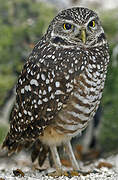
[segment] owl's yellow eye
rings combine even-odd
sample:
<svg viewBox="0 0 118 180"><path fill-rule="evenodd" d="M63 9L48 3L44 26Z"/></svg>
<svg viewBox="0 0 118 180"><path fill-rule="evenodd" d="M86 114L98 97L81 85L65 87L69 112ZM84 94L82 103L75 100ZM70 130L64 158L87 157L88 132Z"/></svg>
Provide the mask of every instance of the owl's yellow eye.
<svg viewBox="0 0 118 180"><path fill-rule="evenodd" d="M68 30L72 29L73 25L72 25L68 23L64 23L63 26L64 30Z"/></svg>
<svg viewBox="0 0 118 180"><path fill-rule="evenodd" d="M88 26L94 28L96 25L95 20L93 20L89 22Z"/></svg>

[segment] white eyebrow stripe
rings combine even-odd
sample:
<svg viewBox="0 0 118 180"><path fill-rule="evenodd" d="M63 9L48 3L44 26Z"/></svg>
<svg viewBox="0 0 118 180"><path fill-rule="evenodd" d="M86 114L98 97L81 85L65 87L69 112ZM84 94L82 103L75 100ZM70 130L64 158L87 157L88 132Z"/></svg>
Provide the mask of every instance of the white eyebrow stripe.
<svg viewBox="0 0 118 180"><path fill-rule="evenodd" d="M63 19L62 22L71 23L69 24L74 24L72 20L69 20Z"/></svg>
<svg viewBox="0 0 118 180"><path fill-rule="evenodd" d="M73 21L69 20L62 20L63 23L69 23L78 28L82 27L81 26L77 24L76 25Z"/></svg>
<svg viewBox="0 0 118 180"><path fill-rule="evenodd" d="M64 22L69 23L77 27L78 28L83 27L79 25L74 23L73 21L64 19L63 21L62 19L63 24ZM90 17L88 22L87 22L83 25L87 26L88 25L90 21L94 20L98 17L94 16L96 17Z"/></svg>

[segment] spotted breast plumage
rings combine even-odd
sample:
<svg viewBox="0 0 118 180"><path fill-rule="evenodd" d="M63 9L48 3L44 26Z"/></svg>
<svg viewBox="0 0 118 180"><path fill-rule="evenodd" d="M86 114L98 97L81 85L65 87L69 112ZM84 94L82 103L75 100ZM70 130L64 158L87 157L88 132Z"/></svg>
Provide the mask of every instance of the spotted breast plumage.
<svg viewBox="0 0 118 180"><path fill-rule="evenodd" d="M87 126L89 122L93 117L99 105L103 89L107 71L107 66L109 61L108 44L102 26L96 13L86 8L78 7L71 8L61 11L51 22L46 33L38 43L37 43L23 68L16 87L16 102L12 114L12 119L10 123L10 130L3 144L3 147L7 147L10 153L18 150L28 142L33 142L38 141L50 148L56 169L61 169L61 164L56 147L62 144L64 144L68 150L68 154L74 169L78 169L79 167L74 155L70 142L71 138L82 132Z"/></svg>

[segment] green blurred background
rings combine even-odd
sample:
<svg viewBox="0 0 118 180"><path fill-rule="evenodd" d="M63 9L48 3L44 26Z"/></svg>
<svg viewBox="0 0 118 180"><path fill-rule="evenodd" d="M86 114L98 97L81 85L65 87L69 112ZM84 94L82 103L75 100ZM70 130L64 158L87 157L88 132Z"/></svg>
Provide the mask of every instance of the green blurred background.
<svg viewBox="0 0 118 180"><path fill-rule="evenodd" d="M34 46L40 39L46 30L49 24L53 17L57 14L58 10L53 6L46 3L42 3L37 1L29 0L0 0L0 142L1 144L8 130L9 124L9 120L4 118L4 113L8 106L5 106L11 97L11 94L13 94L13 88L15 85L19 74L21 70L23 65L27 59L28 54L29 54ZM118 150L118 9L114 9L112 10L106 10L99 13L105 31L109 42L110 50L110 54L111 58L108 73L101 105L103 109L102 118L98 138L99 144L105 151Z"/></svg>

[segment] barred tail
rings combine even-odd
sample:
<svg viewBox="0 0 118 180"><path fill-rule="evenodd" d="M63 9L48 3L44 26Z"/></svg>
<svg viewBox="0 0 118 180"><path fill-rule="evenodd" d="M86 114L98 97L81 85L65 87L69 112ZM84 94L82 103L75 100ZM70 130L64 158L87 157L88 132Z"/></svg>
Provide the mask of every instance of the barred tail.
<svg viewBox="0 0 118 180"><path fill-rule="evenodd" d="M8 153L9 157L12 153L21 151L21 150L23 146L23 145L19 143L14 140L13 139L10 135L10 133L8 133L2 145L2 149L7 149L8 151Z"/></svg>
<svg viewBox="0 0 118 180"><path fill-rule="evenodd" d="M41 143L42 142L38 139L34 142L33 146L32 146L33 141L32 143L31 141L29 142L27 141L23 142L19 142L15 140L12 139L14 138L12 138L10 133L8 133L2 145L2 148L4 148L8 150L8 154L9 156L15 152L17 152L21 151L23 147L26 148L32 147L32 149L31 158L33 163L38 157L38 160L39 166L42 166L45 160L46 159L49 152L49 147Z"/></svg>
<svg viewBox="0 0 118 180"><path fill-rule="evenodd" d="M31 157L33 163L38 157L38 160L39 166L42 166L47 156L49 151L49 147L45 145L43 145L39 139L37 139L32 148L32 152Z"/></svg>

